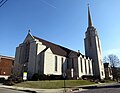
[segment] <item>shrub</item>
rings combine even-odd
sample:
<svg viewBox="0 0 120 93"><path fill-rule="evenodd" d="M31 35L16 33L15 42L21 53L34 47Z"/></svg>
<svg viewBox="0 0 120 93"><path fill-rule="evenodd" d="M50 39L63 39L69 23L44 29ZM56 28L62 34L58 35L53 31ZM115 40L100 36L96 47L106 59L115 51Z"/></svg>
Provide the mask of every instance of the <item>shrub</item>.
<svg viewBox="0 0 120 93"><path fill-rule="evenodd" d="M15 77L14 75L10 75L12 76L8 77L7 81L6 79L5 82L2 84L7 85L14 85L16 83L21 83L23 81L22 77Z"/></svg>
<svg viewBox="0 0 120 93"><path fill-rule="evenodd" d="M0 78L0 83L3 83L5 80L4 76L3 78Z"/></svg>
<svg viewBox="0 0 120 93"><path fill-rule="evenodd" d="M19 83L23 82L23 81L22 77L17 77L15 81L17 82L15 83Z"/></svg>
<svg viewBox="0 0 120 93"><path fill-rule="evenodd" d="M94 80L92 79L90 79L90 82L94 82Z"/></svg>
<svg viewBox="0 0 120 93"><path fill-rule="evenodd" d="M97 79L93 81L96 83L98 83L100 81Z"/></svg>
<svg viewBox="0 0 120 93"><path fill-rule="evenodd" d="M10 86L15 84L14 81L13 82L11 78L6 80L5 81L3 84L4 85L9 85Z"/></svg>
<svg viewBox="0 0 120 93"><path fill-rule="evenodd" d="M50 75L50 79L53 80L61 80L62 78L62 76L60 75Z"/></svg>
<svg viewBox="0 0 120 93"><path fill-rule="evenodd" d="M101 80L100 83L105 83L105 80Z"/></svg>
<svg viewBox="0 0 120 93"><path fill-rule="evenodd" d="M50 76L44 75L45 74L40 74L39 76L39 80L50 80Z"/></svg>
<svg viewBox="0 0 120 93"><path fill-rule="evenodd" d="M84 80L90 80L94 78L93 76L89 75L83 75L82 78Z"/></svg>
<svg viewBox="0 0 120 93"><path fill-rule="evenodd" d="M33 73L32 80L35 81L39 80L40 76L38 73L35 73L34 75Z"/></svg>
<svg viewBox="0 0 120 93"><path fill-rule="evenodd" d="M7 85L11 86L15 84L13 81L8 81L6 80L3 84L3 85Z"/></svg>

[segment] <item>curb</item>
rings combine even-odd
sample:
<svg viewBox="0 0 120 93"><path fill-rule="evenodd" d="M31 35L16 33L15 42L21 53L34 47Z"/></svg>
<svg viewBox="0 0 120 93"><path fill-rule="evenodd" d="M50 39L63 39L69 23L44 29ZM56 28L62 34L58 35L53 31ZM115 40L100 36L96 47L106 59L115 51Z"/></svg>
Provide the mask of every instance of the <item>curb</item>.
<svg viewBox="0 0 120 93"><path fill-rule="evenodd" d="M30 90L25 89L21 87L16 87L10 86L0 85L0 88L12 89L13 90L23 91L31 93L38 93L36 91Z"/></svg>
<svg viewBox="0 0 120 93"><path fill-rule="evenodd" d="M65 93L64 89L63 88L61 89L42 89L28 88L14 86L10 86L2 85L1 83L0 87L2 88L11 89L15 90L28 92L31 93L39 93L37 92L46 93ZM89 89L93 89L103 87L109 85L113 86L111 85L116 83L111 83L107 84L109 83L103 83L105 84L101 84L87 85L75 87L72 87L66 88L66 93L76 91L83 91ZM116 85L116 87L117 87L117 86Z"/></svg>
<svg viewBox="0 0 120 93"><path fill-rule="evenodd" d="M74 91L82 91L90 89L94 89L103 88L116 87L120 87L120 85L113 86L115 85L112 85L117 83L100 83L100 84L86 85L76 87L72 88L71 89L72 93ZM108 85L110 86L107 86Z"/></svg>
<svg viewBox="0 0 120 93"><path fill-rule="evenodd" d="M20 87L12 86L0 85L0 88L12 89L13 90L23 91L31 93L39 93L37 92L44 93L64 93L64 89L42 89L28 88ZM65 90L68 92L68 89Z"/></svg>

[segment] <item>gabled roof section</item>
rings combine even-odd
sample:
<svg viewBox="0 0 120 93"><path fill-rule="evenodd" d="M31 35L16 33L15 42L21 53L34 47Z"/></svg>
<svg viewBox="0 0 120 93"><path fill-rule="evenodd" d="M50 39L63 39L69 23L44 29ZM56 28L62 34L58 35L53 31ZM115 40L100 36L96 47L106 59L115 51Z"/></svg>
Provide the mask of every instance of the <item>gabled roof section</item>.
<svg viewBox="0 0 120 93"><path fill-rule="evenodd" d="M42 51L40 52L45 52L49 47L47 47Z"/></svg>
<svg viewBox="0 0 120 93"><path fill-rule="evenodd" d="M43 45L45 45L50 48L53 53L58 55L68 57L70 53L70 52L74 52L77 56L78 52L76 52L67 48L64 47L50 42L42 39L35 36L33 36L33 37L41 42L42 42Z"/></svg>
<svg viewBox="0 0 120 93"><path fill-rule="evenodd" d="M33 36L33 37L41 42L43 42L41 43L47 47L49 47L54 54L62 56L67 56L67 50L66 52L63 48L62 50L62 46L61 48L60 46L50 42L42 39L35 36Z"/></svg>

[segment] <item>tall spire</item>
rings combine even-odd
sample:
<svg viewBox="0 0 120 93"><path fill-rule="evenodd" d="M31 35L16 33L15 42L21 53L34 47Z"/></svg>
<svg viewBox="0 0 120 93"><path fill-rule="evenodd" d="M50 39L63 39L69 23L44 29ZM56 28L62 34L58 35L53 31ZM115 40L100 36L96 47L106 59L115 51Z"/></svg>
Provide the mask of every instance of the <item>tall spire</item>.
<svg viewBox="0 0 120 93"><path fill-rule="evenodd" d="M92 27L93 26L91 17L90 12L89 3L88 6L88 27Z"/></svg>

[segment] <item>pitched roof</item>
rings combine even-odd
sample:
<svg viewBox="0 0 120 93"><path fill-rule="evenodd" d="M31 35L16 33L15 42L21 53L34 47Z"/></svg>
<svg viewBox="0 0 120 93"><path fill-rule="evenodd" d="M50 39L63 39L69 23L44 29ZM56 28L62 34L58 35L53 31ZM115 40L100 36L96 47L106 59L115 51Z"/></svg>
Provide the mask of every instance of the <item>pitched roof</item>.
<svg viewBox="0 0 120 93"><path fill-rule="evenodd" d="M14 60L16 59L13 57L6 56L0 55L0 58L4 58Z"/></svg>
<svg viewBox="0 0 120 93"><path fill-rule="evenodd" d="M60 55L63 56L68 57L68 56L71 51L77 54L78 53L74 51L69 49L56 44L50 42L42 39L35 36L33 36L33 37L41 42L43 43L41 44L48 46L46 47L50 47L50 48L54 54Z"/></svg>

